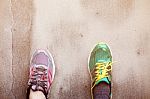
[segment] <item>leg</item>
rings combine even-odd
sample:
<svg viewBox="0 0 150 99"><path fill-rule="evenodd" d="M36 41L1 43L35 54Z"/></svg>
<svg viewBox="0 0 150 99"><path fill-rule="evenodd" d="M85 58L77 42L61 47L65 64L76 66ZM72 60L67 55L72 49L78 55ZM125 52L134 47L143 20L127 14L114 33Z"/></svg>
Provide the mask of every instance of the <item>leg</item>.
<svg viewBox="0 0 150 99"><path fill-rule="evenodd" d="M91 75L92 81L92 85L91 83L92 87L91 89L92 93L92 99L94 98L95 99L110 99L111 97L111 74L112 58L111 53L107 45L103 43L98 43L100 44L97 44L91 53L89 61L89 70Z"/></svg>
<svg viewBox="0 0 150 99"><path fill-rule="evenodd" d="M102 82L100 83L94 87L92 91L93 91L93 98L96 99L110 99L110 88L109 84L105 83L106 82Z"/></svg>
<svg viewBox="0 0 150 99"><path fill-rule="evenodd" d="M34 93L30 88L30 94L29 99L46 99L45 95L40 91L36 91Z"/></svg>

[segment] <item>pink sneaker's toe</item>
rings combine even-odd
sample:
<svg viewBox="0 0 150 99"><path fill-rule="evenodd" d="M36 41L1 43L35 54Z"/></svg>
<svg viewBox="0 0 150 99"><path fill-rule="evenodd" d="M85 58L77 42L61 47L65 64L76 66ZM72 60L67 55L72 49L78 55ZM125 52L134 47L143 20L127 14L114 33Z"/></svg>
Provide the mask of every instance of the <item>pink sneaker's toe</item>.
<svg viewBox="0 0 150 99"><path fill-rule="evenodd" d="M32 63L38 65L46 65L47 67L48 63L48 56L43 52L38 52L40 53L36 53L32 60Z"/></svg>

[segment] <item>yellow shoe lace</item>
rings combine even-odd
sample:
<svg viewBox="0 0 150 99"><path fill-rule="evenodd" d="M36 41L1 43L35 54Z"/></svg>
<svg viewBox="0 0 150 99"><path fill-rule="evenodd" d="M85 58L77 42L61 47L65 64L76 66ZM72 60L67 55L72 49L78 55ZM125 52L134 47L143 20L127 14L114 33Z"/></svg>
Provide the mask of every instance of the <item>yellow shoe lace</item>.
<svg viewBox="0 0 150 99"><path fill-rule="evenodd" d="M112 62L106 62L108 63L100 62L95 64L96 65L95 68L95 73L94 71L95 75L95 78L94 85L92 85L91 90L92 95L91 93L92 97L92 99L94 99L93 94L92 90L93 92L93 89L98 81L106 77L107 77L110 79L112 79L108 77L110 77L111 74L110 73L112 69Z"/></svg>
<svg viewBox="0 0 150 99"><path fill-rule="evenodd" d="M109 77L110 75L111 69L112 71L111 65L112 67L112 62L107 62L109 63L100 62L102 63L96 63L96 67L95 76L95 82L96 82L106 77Z"/></svg>

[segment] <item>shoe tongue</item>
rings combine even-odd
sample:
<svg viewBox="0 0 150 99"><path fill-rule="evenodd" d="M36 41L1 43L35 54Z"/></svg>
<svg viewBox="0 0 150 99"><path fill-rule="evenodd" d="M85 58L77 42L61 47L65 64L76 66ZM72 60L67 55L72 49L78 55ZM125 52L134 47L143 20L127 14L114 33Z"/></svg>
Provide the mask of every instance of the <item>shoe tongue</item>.
<svg viewBox="0 0 150 99"><path fill-rule="evenodd" d="M96 84L99 84L100 82L104 82L108 84L110 84L110 83L106 77L102 79L97 82Z"/></svg>

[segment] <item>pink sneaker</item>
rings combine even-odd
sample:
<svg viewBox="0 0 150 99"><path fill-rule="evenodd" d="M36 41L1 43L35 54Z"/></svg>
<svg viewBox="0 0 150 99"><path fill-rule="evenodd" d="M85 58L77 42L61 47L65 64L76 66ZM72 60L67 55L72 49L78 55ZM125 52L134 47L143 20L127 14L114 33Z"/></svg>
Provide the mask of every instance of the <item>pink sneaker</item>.
<svg viewBox="0 0 150 99"><path fill-rule="evenodd" d="M50 53L46 50L36 50L36 51L32 57L31 59L30 66L30 72L28 84L29 88L28 86L27 94L30 92L28 92L31 88L34 91L42 91L45 95L47 99L47 96L50 89L52 82L54 78L55 70L55 66L53 58Z"/></svg>

